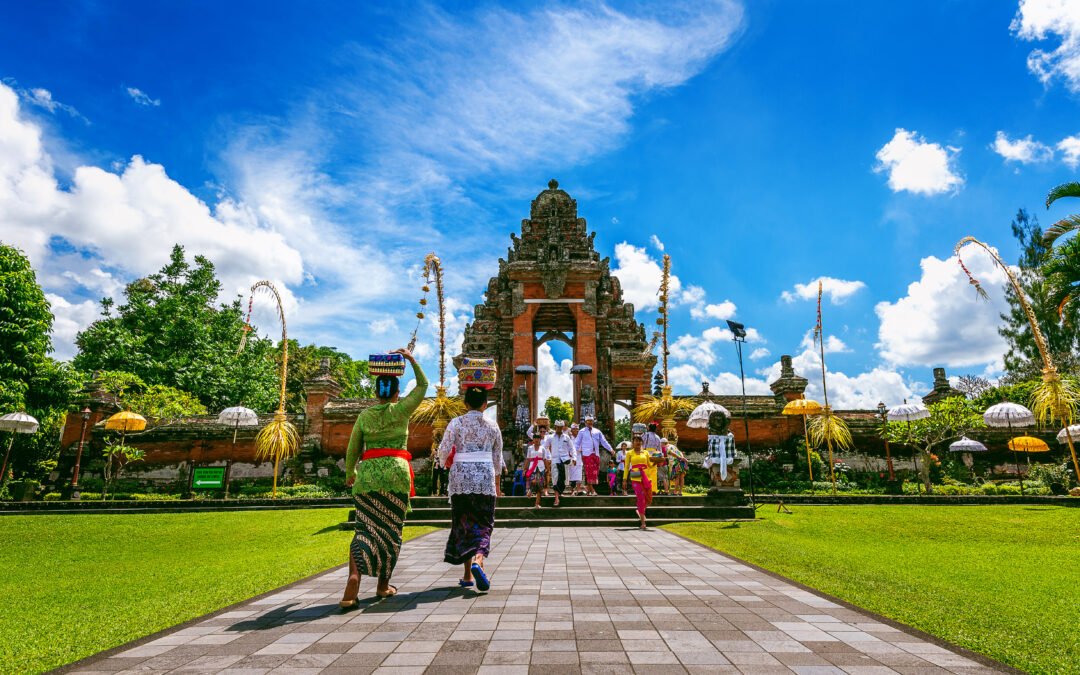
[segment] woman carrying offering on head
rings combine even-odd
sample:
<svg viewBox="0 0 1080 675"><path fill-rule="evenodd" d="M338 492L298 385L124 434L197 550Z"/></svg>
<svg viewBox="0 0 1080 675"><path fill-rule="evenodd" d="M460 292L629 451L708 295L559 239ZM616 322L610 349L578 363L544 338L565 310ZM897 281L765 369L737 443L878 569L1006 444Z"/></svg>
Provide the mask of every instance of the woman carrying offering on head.
<svg viewBox="0 0 1080 675"><path fill-rule="evenodd" d="M348 446L345 465L347 486L352 487L356 511L355 533L350 548L350 571L343 599L338 605L347 611L359 606L359 587L362 574L377 577L376 596L383 598L395 595L398 590L389 583L400 552L404 520L410 507L410 497L414 495L411 456L407 449L409 418L426 396L428 382L418 363L406 348L369 357L369 372L376 377L375 386L378 403L360 413L354 425ZM412 364L416 386L407 396L399 400L400 378L404 373L405 360Z"/></svg>
<svg viewBox="0 0 1080 675"><path fill-rule="evenodd" d="M439 454L445 463L453 452L450 468L449 491L451 501L452 523L444 555L444 562L463 565L463 576L459 583L463 588L475 585L479 591L488 591L491 582L483 569L485 559L489 553L494 522L496 499L501 493L498 478L504 467L502 452L502 434L496 424L484 418L483 412L487 405L488 390L494 385L496 373L493 359L464 358L459 374L467 411L465 415L452 419L447 427L439 448Z"/></svg>
<svg viewBox="0 0 1080 675"><path fill-rule="evenodd" d="M649 471L651 464L649 453L643 449L641 436L633 436L632 447L626 453L624 460L623 489L627 491L628 483L632 484L636 499L636 508L642 530L646 530L646 510L651 500L651 496L654 484L650 478Z"/></svg>

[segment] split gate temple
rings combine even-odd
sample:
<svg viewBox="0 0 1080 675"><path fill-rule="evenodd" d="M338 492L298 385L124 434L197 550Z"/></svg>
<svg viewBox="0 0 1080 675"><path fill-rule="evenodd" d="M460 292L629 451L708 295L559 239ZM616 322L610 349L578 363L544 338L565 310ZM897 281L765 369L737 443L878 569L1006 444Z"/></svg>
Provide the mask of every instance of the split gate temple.
<svg viewBox="0 0 1080 675"><path fill-rule="evenodd" d="M520 236L512 233L507 258L499 261L498 274L490 279L484 304L476 305L473 322L467 326L460 355L496 357L500 376L492 395L508 444L521 439L516 430L536 417L538 402L535 368L539 346L553 340L563 341L573 349L575 403L578 410L594 409L600 428L611 435L618 405L629 411L649 390L657 358L651 352L645 327L636 320L633 306L624 301L619 280L610 273L609 260L598 255L584 219L578 217L576 202L553 181L532 202L529 218L522 221ZM254 438L259 427L222 427L213 415L174 421L128 437L128 441L146 452L145 460L130 467L127 475L149 481L174 481L187 474L191 466L223 465L232 459L231 477L270 476L272 464L254 462ZM290 464L290 472L321 473L342 460L356 415L376 401L340 398L342 388L325 369L305 384L307 396L305 414L290 416L304 438L299 459ZM785 402L800 397L808 382L793 371L790 357L781 357L781 376L770 385L773 395L748 396L746 407L751 447L758 452L780 446L803 433L801 419L780 414ZM106 393L91 386L75 404L90 407L85 457L98 457L105 438L102 420L119 409ZM836 411L848 421L860 452L882 455L876 411ZM61 440L62 452L57 474L69 481L83 421L78 413L69 413ZM745 443L741 396L704 392L700 392L728 408L736 419L731 428L740 447ZM409 450L424 463L432 445L432 427L416 423L410 427ZM705 449L707 430L686 428L684 419L677 420L680 448L691 453ZM942 372L935 372L934 390L924 401L955 394Z"/></svg>
<svg viewBox="0 0 1080 675"><path fill-rule="evenodd" d="M619 280L611 275L608 258L601 259L594 246L595 233L588 233L585 219L578 217L576 202L554 180L532 202L529 218L522 221L520 237L512 233L506 260L500 258L498 274L489 281L485 303L475 307L474 322L466 327L461 356L495 356L500 376L492 395L498 404L500 426L506 429L513 425L516 410L527 401L530 419L535 418L539 403L535 371L538 347L552 340L564 342L573 350L575 409L583 402L593 402L599 427L611 430L615 417L615 403L630 407L649 390L656 357L650 353L644 326L636 321L633 306L624 302Z"/></svg>

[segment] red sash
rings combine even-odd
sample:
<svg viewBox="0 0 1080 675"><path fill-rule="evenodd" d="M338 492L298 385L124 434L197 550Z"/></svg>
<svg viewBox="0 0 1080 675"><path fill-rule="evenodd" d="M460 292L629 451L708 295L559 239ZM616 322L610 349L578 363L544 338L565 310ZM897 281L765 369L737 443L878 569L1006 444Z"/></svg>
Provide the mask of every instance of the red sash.
<svg viewBox="0 0 1080 675"><path fill-rule="evenodd" d="M381 448L366 449L362 457L362 461L384 457L396 457L404 460L409 464L410 480L410 497L416 496L414 480L414 473L411 463L412 457L411 453L406 450Z"/></svg>
<svg viewBox="0 0 1080 675"><path fill-rule="evenodd" d="M542 457L537 456L530 460L531 463L525 475L528 480L536 469L540 461L542 461Z"/></svg>

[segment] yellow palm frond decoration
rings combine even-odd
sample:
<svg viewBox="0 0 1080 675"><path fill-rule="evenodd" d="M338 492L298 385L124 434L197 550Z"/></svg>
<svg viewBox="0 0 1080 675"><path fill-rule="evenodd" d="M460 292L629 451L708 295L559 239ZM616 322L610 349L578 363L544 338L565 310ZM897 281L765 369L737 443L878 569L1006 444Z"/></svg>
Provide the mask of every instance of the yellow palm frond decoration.
<svg viewBox="0 0 1080 675"><path fill-rule="evenodd" d="M289 459L297 454L300 440L298 430L287 420L285 412L286 390L286 379L288 363L288 343L286 321L280 294L271 281L263 280L254 284L251 288L251 298L249 302L249 314L255 293L262 289L272 294L282 328L282 357L279 378L279 404L272 421L257 434L255 441L255 457L257 461L273 459L274 467L272 498L276 498L276 489L280 463ZM245 330L240 349L243 349L248 331Z"/></svg>
<svg viewBox="0 0 1080 675"><path fill-rule="evenodd" d="M464 414L466 410L463 400L460 396L448 397L444 386L437 386L436 391L436 397L425 399L412 415L412 421L419 423L432 423L439 418L452 419Z"/></svg>
<svg viewBox="0 0 1080 675"><path fill-rule="evenodd" d="M853 448L853 439L849 428L844 420L832 412L830 408L825 408L822 414L810 417L808 423L808 433L814 445L819 446L823 444L832 446L842 450Z"/></svg>
<svg viewBox="0 0 1080 675"><path fill-rule="evenodd" d="M1031 408L1040 424L1046 425L1059 422L1066 428L1066 438L1077 477L1080 481L1080 467L1071 433L1067 428L1075 421L1080 403L1080 390L1071 382L1063 380L1052 361L1047 343L1029 301L1018 280L1009 267L991 247L975 238L969 236L960 240L953 251L962 269L977 292L979 297L985 299L989 296L961 259L961 249L968 243L981 247L1006 275L1029 322L1036 345L1043 363L1042 380L1032 393Z"/></svg>
<svg viewBox="0 0 1080 675"><path fill-rule="evenodd" d="M699 403L695 398L658 397L647 395L642 397L642 402L635 406L632 412L634 422L648 422L670 416L681 414L690 414Z"/></svg>

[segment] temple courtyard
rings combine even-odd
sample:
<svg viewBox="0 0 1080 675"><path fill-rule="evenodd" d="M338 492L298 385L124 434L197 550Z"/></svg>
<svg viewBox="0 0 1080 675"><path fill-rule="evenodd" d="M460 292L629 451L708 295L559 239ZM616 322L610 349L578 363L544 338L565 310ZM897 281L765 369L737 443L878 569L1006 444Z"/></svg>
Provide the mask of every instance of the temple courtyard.
<svg viewBox="0 0 1080 675"><path fill-rule="evenodd" d="M677 525L646 531L602 527L498 529L489 566L494 586L486 596L456 588L459 570L441 562L445 531L411 527L394 580L401 595L342 615L337 607L345 572L340 564L349 535L337 529L339 509L274 512L84 516L7 516L0 519L0 535L17 545L0 553L0 563L12 572L0 581L10 611L0 618L1 672L42 671L81 659L64 669L70 672L223 672L232 673L503 672L975 673L980 672L1068 672L1080 655L1074 628L1080 617L1071 589L1080 510L1070 508L1025 506L925 507L801 506L790 515L761 508L759 521ZM361 595L372 596L372 582L365 579ZM183 562L174 557L177 544L186 547Z"/></svg>

